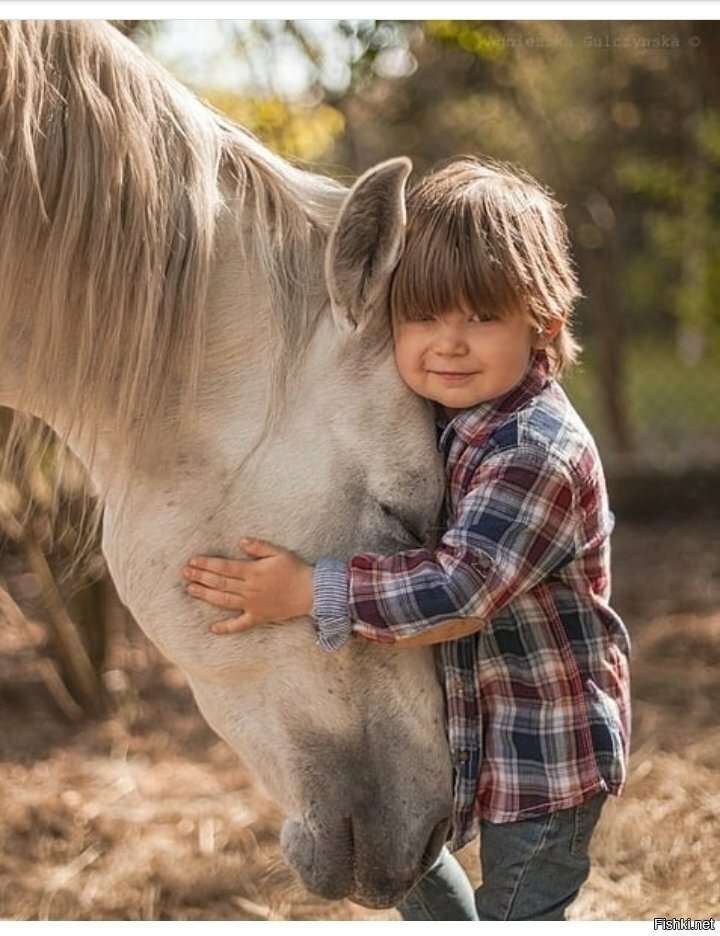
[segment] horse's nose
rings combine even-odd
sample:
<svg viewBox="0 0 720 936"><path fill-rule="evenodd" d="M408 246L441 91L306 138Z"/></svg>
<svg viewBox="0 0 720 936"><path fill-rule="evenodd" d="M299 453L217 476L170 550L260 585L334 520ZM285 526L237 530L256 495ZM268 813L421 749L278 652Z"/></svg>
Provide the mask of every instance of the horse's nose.
<svg viewBox="0 0 720 936"><path fill-rule="evenodd" d="M433 828L422 853L418 852L413 860L406 852L402 860L394 848L389 835L386 837L387 847L384 856L380 856L380 861L370 862L358 860L359 855L356 850L354 864L355 890L351 898L358 903L375 909L394 907L401 901L435 862L444 843L449 825L449 818L442 818Z"/></svg>
<svg viewBox="0 0 720 936"><path fill-rule="evenodd" d="M413 847L408 830L395 833L384 823L368 829L367 814L363 812L335 820L330 827L311 829L307 822L290 820L285 823L281 837L284 852L289 864L298 872L308 890L327 899L349 898L361 905L377 909L395 907L433 864L443 844L449 822L446 817L434 824L428 838L417 840Z"/></svg>

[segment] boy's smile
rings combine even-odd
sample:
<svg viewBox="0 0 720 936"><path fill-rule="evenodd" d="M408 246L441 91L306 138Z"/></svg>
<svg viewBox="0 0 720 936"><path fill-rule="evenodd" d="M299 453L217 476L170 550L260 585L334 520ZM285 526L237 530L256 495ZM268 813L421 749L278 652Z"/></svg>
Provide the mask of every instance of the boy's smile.
<svg viewBox="0 0 720 936"><path fill-rule="evenodd" d="M441 317L418 321L396 321L394 329L396 363L402 378L416 393L451 410L464 409L503 396L519 383L526 373L533 350L543 344L528 315L518 314L502 318L491 318L455 309Z"/></svg>
<svg viewBox="0 0 720 936"><path fill-rule="evenodd" d="M470 371L466 372L458 371L447 371L435 370L429 372L440 378L450 383L458 383L469 379L479 373L476 371Z"/></svg>

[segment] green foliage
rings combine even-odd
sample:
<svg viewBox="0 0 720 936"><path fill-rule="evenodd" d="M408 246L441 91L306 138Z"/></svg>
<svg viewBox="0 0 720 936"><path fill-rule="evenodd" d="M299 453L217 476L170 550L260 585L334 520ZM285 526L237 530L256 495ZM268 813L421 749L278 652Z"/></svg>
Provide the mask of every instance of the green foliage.
<svg viewBox="0 0 720 936"><path fill-rule="evenodd" d="M305 160L316 160L325 156L335 141L345 130L345 119L338 110L328 104L319 104L313 107L306 107L275 97L256 98L241 96L223 90L211 90L201 94L210 104L256 135L271 148L283 154Z"/></svg>
<svg viewBox="0 0 720 936"><path fill-rule="evenodd" d="M430 21L425 24L427 35L439 44L452 48L456 48L486 60L495 61L505 57L507 48L500 30L491 24L475 21L442 20L438 21Z"/></svg>
<svg viewBox="0 0 720 936"><path fill-rule="evenodd" d="M720 233L715 222L720 206L720 115L712 110L693 115L686 145L680 157L660 157L644 153L629 156L619 163L618 176L625 189L647 206L643 217L645 236L641 250L628 260L631 277L635 266L652 266L654 277L650 294L663 290L670 300L680 337L693 333L697 354L701 354L703 345L720 334Z"/></svg>
<svg viewBox="0 0 720 936"><path fill-rule="evenodd" d="M720 407L707 405L709 400L720 400L720 342L711 344L701 362L687 362L671 343L654 340L633 342L626 350L627 404L631 420L637 428L638 444L652 450L658 460L692 461L720 447ZM566 391L606 452L612 451L613 446L602 411L599 389L604 378L595 352L597 348L591 346L585 355L581 366L570 375L566 382Z"/></svg>
<svg viewBox="0 0 720 936"><path fill-rule="evenodd" d="M670 205L676 207L682 202L686 188L684 174L681 169L668 161L654 160L650 157L642 157L633 154L619 160L617 169L618 179L627 192L645 197L652 202Z"/></svg>

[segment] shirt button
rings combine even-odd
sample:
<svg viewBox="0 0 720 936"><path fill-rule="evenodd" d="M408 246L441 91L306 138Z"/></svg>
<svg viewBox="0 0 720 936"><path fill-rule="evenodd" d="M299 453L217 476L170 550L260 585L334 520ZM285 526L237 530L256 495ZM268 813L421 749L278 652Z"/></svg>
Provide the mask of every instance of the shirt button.
<svg viewBox="0 0 720 936"><path fill-rule="evenodd" d="M467 750L459 751L456 757L456 762L460 764L464 764L469 761L470 755Z"/></svg>
<svg viewBox="0 0 720 936"><path fill-rule="evenodd" d="M453 693L460 696L464 695L465 690L463 682L460 680L454 680L452 684L452 689Z"/></svg>

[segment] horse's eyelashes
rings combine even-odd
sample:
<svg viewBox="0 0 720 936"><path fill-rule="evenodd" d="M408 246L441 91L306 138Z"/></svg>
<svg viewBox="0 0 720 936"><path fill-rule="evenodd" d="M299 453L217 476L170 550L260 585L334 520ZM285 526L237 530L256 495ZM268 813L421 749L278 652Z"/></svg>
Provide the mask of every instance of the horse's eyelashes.
<svg viewBox="0 0 720 936"><path fill-rule="evenodd" d="M387 503L379 502L379 507L382 514L388 518L392 518L410 539L414 545L423 545L425 541L424 535L417 529L416 524L411 518L401 515Z"/></svg>

